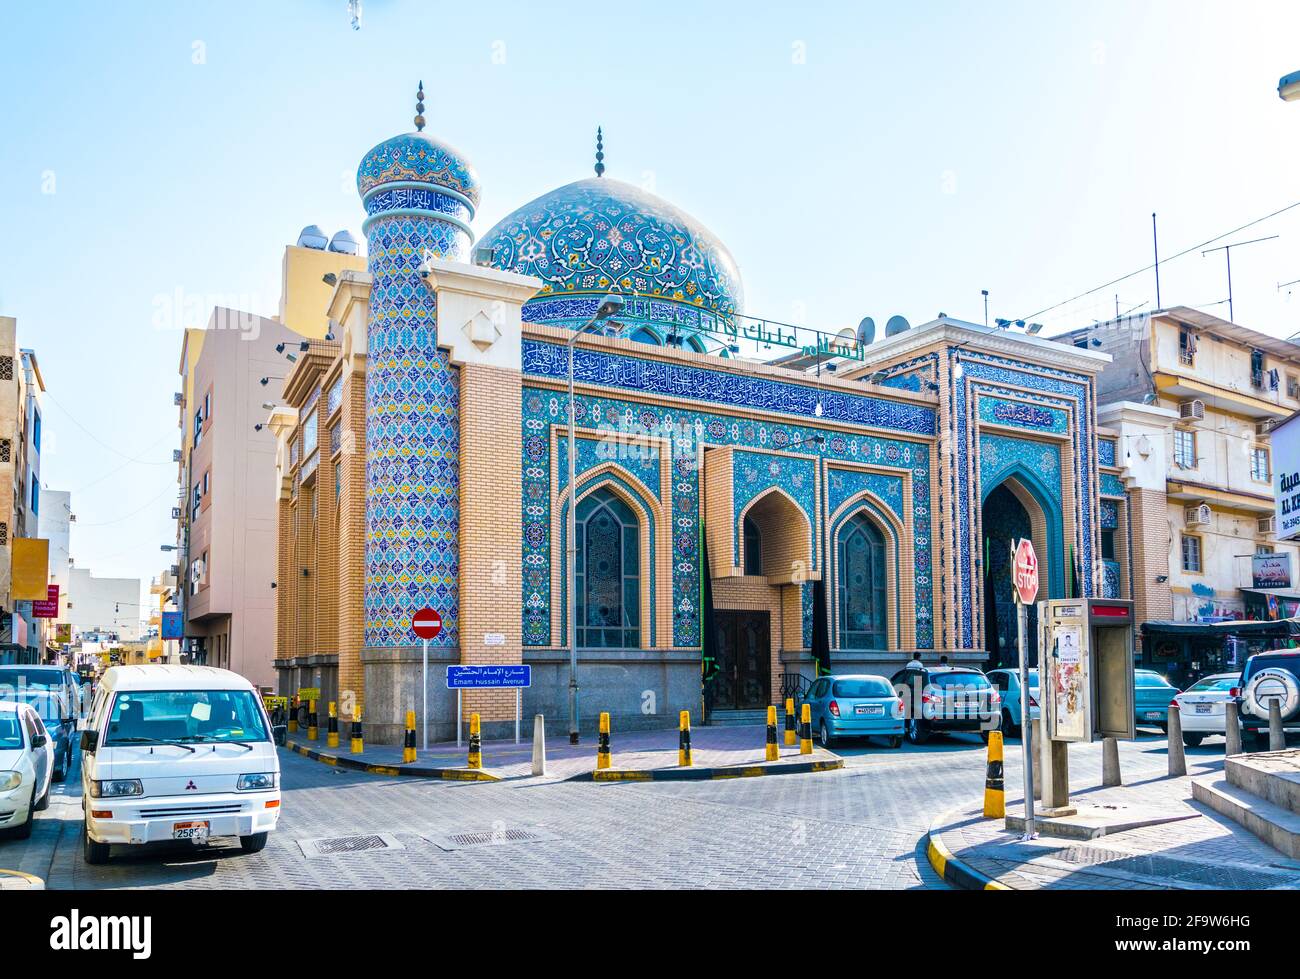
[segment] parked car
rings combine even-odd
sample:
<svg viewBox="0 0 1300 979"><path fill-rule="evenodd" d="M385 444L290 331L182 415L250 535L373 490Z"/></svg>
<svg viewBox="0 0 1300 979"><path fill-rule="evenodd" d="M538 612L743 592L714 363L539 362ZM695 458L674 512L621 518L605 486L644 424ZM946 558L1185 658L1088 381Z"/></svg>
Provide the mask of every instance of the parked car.
<svg viewBox="0 0 1300 979"><path fill-rule="evenodd" d="M830 748L842 737L886 737L891 748L901 747L903 736L903 702L885 676L855 674L851 675L821 677L812 684L806 699L810 707L811 726L823 747Z"/></svg>
<svg viewBox="0 0 1300 979"><path fill-rule="evenodd" d="M987 742L990 731L998 729L1001 721L1001 695L986 675L978 669L962 667L923 667L907 667L893 676L891 682L904 703L905 737L914 744L924 744L933 733L952 732L978 732L983 740Z"/></svg>
<svg viewBox="0 0 1300 979"><path fill-rule="evenodd" d="M66 667L34 665L2 665L0 669L0 699L26 703L32 706L41 718L52 741L55 759L54 780L61 783L72 768L77 731L76 693L70 671Z"/></svg>
<svg viewBox="0 0 1300 979"><path fill-rule="evenodd" d="M1170 684L1166 678L1153 670L1137 669L1134 672L1135 704L1135 719L1138 726L1154 726L1166 733L1168 729L1168 711L1175 695L1179 692L1178 688Z"/></svg>
<svg viewBox="0 0 1300 979"><path fill-rule="evenodd" d="M54 763L54 749L49 735L38 713L30 704L12 701L0 701L0 828L22 838L30 837L35 812L48 808Z"/></svg>
<svg viewBox="0 0 1300 979"><path fill-rule="evenodd" d="M244 852L260 852L277 823L281 801L279 758L271 736L271 726L257 691L247 679L227 670L196 666L149 665L112 667L105 673L81 738L84 822L83 855L88 864L104 863L110 856L110 844L139 844L167 840L187 840L200 845L215 837L237 837Z"/></svg>
<svg viewBox="0 0 1300 979"><path fill-rule="evenodd" d="M1001 729L1005 734L1016 736L1020 734L1021 710L1020 694L1021 690L1019 669L993 669L986 674L998 690L1002 700ZM1030 720L1040 719L1039 690L1039 675L1037 668L1028 670L1030 689L1029 704Z"/></svg>
<svg viewBox="0 0 1300 979"><path fill-rule="evenodd" d="M1235 690L1240 686L1241 673L1223 673L1202 678L1174 697L1174 702L1178 704L1184 743L1190 747L1198 746L1208 734L1224 734L1226 727L1225 703L1236 696Z"/></svg>
<svg viewBox="0 0 1300 979"><path fill-rule="evenodd" d="M1240 715L1243 731L1254 739L1258 747L1266 747L1268 736L1269 705L1272 700L1278 700L1284 729L1288 732L1300 731L1300 650L1279 650L1252 655L1246 661L1242 674L1241 685L1237 692L1240 699Z"/></svg>

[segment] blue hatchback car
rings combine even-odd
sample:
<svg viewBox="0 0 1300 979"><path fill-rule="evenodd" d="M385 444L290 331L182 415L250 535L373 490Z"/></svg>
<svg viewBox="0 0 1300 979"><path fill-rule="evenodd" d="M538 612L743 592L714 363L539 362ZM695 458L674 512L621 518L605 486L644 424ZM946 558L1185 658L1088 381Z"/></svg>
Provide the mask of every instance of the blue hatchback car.
<svg viewBox="0 0 1300 979"><path fill-rule="evenodd" d="M1179 689L1171 685L1162 675L1147 669L1135 669L1134 674L1135 698L1135 718L1137 726L1154 726L1167 732L1169 707L1175 696L1179 693Z"/></svg>
<svg viewBox="0 0 1300 979"><path fill-rule="evenodd" d="M865 675L824 676L814 681L805 700L810 706L812 730L823 747L830 748L842 737L886 737L891 748L900 748L903 738L903 702L887 679L881 676Z"/></svg>

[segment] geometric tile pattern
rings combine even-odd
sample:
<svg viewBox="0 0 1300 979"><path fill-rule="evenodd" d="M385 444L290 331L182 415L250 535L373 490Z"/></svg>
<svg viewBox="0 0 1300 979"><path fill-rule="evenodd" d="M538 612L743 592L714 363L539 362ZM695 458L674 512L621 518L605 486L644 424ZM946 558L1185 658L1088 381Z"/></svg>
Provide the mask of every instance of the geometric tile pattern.
<svg viewBox="0 0 1300 979"><path fill-rule="evenodd" d="M453 147L422 132L398 135L382 142L366 154L358 168L357 185L359 194L363 197L376 186L404 182L429 185L426 189L447 189L464 196L475 209L480 201L481 189L476 172L463 155Z"/></svg>
<svg viewBox="0 0 1300 979"><path fill-rule="evenodd" d="M1126 492L1125 486L1122 480L1113 474L1109 473L1099 473L1099 482L1100 492L1102 496L1120 497L1124 496Z"/></svg>
<svg viewBox="0 0 1300 979"><path fill-rule="evenodd" d="M1104 466L1116 466L1116 442L1111 439L1099 439L1098 444L1098 464Z"/></svg>

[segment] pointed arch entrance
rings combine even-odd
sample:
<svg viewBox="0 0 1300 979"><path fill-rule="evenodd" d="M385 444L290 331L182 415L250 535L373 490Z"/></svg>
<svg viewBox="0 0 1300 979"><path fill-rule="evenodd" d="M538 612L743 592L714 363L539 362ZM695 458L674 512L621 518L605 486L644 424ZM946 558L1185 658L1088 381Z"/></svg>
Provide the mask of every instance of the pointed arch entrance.
<svg viewBox="0 0 1300 979"><path fill-rule="evenodd" d="M1019 660L1016 609L1011 576L1011 546L1016 541L1024 537L1032 541L1039 560L1040 600L1062 596L1061 515L1050 503L1045 503L1028 473L1007 477L985 492L981 511L984 639L990 668L1018 665ZM1029 606L1027 635L1035 636L1037 627L1036 606ZM1030 665L1036 666L1035 644L1030 643Z"/></svg>

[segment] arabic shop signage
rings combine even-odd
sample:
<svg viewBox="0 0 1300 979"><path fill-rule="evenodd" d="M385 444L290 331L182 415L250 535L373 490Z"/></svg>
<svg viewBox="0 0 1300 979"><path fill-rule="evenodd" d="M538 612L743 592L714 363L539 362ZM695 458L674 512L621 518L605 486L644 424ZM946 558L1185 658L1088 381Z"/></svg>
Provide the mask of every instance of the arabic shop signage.
<svg viewBox="0 0 1300 979"><path fill-rule="evenodd" d="M1291 588L1291 554L1275 554L1257 554L1252 557L1252 580L1255 589Z"/></svg>
<svg viewBox="0 0 1300 979"><path fill-rule="evenodd" d="M526 688L531 686L531 665L447 665L446 670L446 684L448 689L487 688Z"/></svg>
<svg viewBox="0 0 1300 979"><path fill-rule="evenodd" d="M1270 438L1272 460L1274 468L1275 533L1277 540L1289 540L1300 537L1300 419L1294 416L1271 431Z"/></svg>

